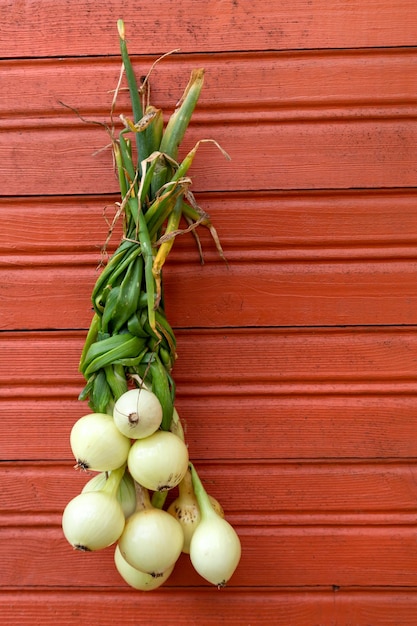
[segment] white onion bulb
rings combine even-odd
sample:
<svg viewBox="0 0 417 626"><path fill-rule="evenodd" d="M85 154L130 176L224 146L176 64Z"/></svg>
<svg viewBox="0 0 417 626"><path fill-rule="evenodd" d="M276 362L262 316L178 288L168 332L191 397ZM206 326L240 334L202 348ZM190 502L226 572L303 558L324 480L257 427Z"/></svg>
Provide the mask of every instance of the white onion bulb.
<svg viewBox="0 0 417 626"><path fill-rule="evenodd" d="M116 402L113 411L113 418L116 425L121 432L127 437L135 439L147 437L154 433L159 427L161 423L163 414L162 407L159 400L155 394L144 387L129 390L120 396Z"/></svg>
<svg viewBox="0 0 417 626"><path fill-rule="evenodd" d="M127 521L123 532L119 540L119 548L122 556L132 567L153 576L158 576L164 573L167 569L175 564L182 550L184 538L180 524L173 517L163 510L151 507L135 512Z"/></svg>
<svg viewBox="0 0 417 626"><path fill-rule="evenodd" d="M180 438L168 431L158 431L149 437L136 440L131 447L128 456L128 467L131 474L136 481L144 487L153 491L166 491L178 485L186 473L188 466L188 450L185 444Z"/></svg>
<svg viewBox="0 0 417 626"><path fill-rule="evenodd" d="M62 528L67 541L76 549L84 551L100 550L109 546L118 540L124 529L125 519L121 505L115 497L103 491L93 491L79 494L69 502L65 508L62 519Z"/></svg>
<svg viewBox="0 0 417 626"><path fill-rule="evenodd" d="M220 588L224 586L233 574L240 560L241 554L241 546L239 538L233 527L216 513L211 505L207 494L194 468L191 466L194 490L198 501L201 513L201 520L194 532L190 545L190 559L197 572L205 579Z"/></svg>
<svg viewBox="0 0 417 626"><path fill-rule="evenodd" d="M112 416L102 413L92 413L81 418L73 425L70 436L70 443L73 454L77 461L77 467L94 471L110 471L118 468L126 462L131 443L130 440L121 433L114 423Z"/></svg>
<svg viewBox="0 0 417 626"><path fill-rule="evenodd" d="M126 583L137 590L148 591L158 588L168 579L174 568L174 564L162 573L156 576L143 572L133 567L125 560L120 551L119 546L116 546L114 557L116 567L119 573Z"/></svg>
<svg viewBox="0 0 417 626"><path fill-rule="evenodd" d="M224 519L218 516L217 519L210 520L206 519L201 520L192 537L190 544L190 558L194 567L199 574L208 581L219 587L224 587L234 572L240 560L241 552L241 548L240 541L233 527Z"/></svg>

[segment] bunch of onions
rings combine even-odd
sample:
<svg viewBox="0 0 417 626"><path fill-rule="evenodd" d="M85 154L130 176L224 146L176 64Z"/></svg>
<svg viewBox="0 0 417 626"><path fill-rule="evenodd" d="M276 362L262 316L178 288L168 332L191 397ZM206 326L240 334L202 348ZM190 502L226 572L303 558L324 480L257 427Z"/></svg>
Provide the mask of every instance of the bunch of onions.
<svg viewBox="0 0 417 626"><path fill-rule="evenodd" d="M206 492L189 457L183 429L175 404L175 385L171 371L177 357L175 334L165 315L161 271L176 237L181 231L181 219L187 223L186 233L201 225L208 229L222 258L223 254L217 234L208 216L197 204L189 188L191 183L188 173L200 144L206 141L213 142L227 156L214 140L200 140L180 161L179 148L203 86L204 68L194 70L178 104L165 126L163 112L148 103L149 93L145 88L149 73L139 90L127 49L123 22L119 19L118 26L123 71L126 76L132 105L133 120L121 115L123 127L116 135L116 126L112 124L111 145L121 193L115 219L123 215L123 238L97 278L91 297L94 313L81 355L79 369L87 382L78 399L87 401L91 412L77 420L71 429L70 444L78 469L97 473L66 506L62 518L63 535L73 547L82 551L101 550L115 544L114 563L122 579L133 588L146 591L157 588L168 579L182 552L188 554L197 573L220 588L230 579L240 559L240 541L235 531L225 519L221 505ZM178 487L179 493L170 506L164 509L167 493Z"/></svg>

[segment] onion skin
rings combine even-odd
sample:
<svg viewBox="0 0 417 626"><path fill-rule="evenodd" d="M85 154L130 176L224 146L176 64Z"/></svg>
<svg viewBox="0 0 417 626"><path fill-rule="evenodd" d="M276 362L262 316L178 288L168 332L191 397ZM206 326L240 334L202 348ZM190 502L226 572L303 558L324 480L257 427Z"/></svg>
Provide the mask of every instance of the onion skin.
<svg viewBox="0 0 417 626"><path fill-rule="evenodd" d="M178 412L174 406L173 411L173 413L170 428L170 432L171 432L177 436L183 441L185 441L185 436L184 429L181 422Z"/></svg>
<svg viewBox="0 0 417 626"><path fill-rule="evenodd" d="M114 496L103 491L83 492L70 501L65 508L62 519L62 526L65 538L75 548L82 551L93 551L105 548L116 542L122 533L125 525L125 517L120 504Z"/></svg>
<svg viewBox="0 0 417 626"><path fill-rule="evenodd" d="M127 471L125 473L118 488L117 497L122 507L126 519L135 512L137 504L135 484L133 479Z"/></svg>
<svg viewBox="0 0 417 626"><path fill-rule="evenodd" d="M190 558L194 568L204 579L220 588L225 586L233 574L240 560L241 554L241 548L240 541L233 527L224 519L213 512L217 519L203 519L196 528L190 543Z"/></svg>
<svg viewBox="0 0 417 626"><path fill-rule="evenodd" d="M124 558L121 553L119 546L116 546L114 557L114 561L117 569L120 575L128 585L138 590L147 591L153 590L161 586L169 577L174 569L174 564L162 573L156 576L138 570L130 565Z"/></svg>
<svg viewBox="0 0 417 626"><path fill-rule="evenodd" d="M241 555L241 547L240 540L234 528L214 511L209 498L194 467L190 464L193 486L200 509L202 518L192 537L190 545L190 559L197 572L205 579L219 588L224 587L235 571L239 563Z"/></svg>
<svg viewBox="0 0 417 626"><path fill-rule="evenodd" d="M130 440L121 433L114 423L112 416L102 413L92 413L82 417L73 425L70 436L70 443L73 454L77 461L76 467L100 472L103 471L111 471L117 469L125 463L131 446Z"/></svg>
<svg viewBox="0 0 417 626"><path fill-rule="evenodd" d="M184 544L182 550L184 553L189 554L190 550L190 543L195 529L200 521L200 514L197 503L190 502L188 503L178 498L168 507L167 512L175 518L180 524L182 528L184 536Z"/></svg>
<svg viewBox="0 0 417 626"><path fill-rule="evenodd" d="M116 425L120 432L127 437L135 439L144 438L153 434L159 427L162 421L163 412L161 404L155 394L144 387L129 390L120 396L116 402L113 411L113 418Z"/></svg>
<svg viewBox="0 0 417 626"><path fill-rule="evenodd" d="M119 540L119 549L124 559L134 568L154 576L158 576L164 573L167 569L175 564L182 550L184 539L182 528L178 522L165 511L151 507L134 513L127 521L123 532Z"/></svg>
<svg viewBox="0 0 417 626"><path fill-rule="evenodd" d="M175 518L181 525L184 535L184 540L183 553L190 554L190 543L194 532L201 520L201 514L197 499L194 493L192 484L190 471L188 471L179 485L179 495L168 507L167 512ZM209 495L210 501L215 511L222 517L224 517L224 512L219 502L213 497Z"/></svg>
<svg viewBox="0 0 417 626"><path fill-rule="evenodd" d="M136 440L130 448L127 462L130 473L139 484L152 491L166 491L178 485L186 474L188 466L188 450L184 442L175 435L167 431L158 431L148 438Z"/></svg>
<svg viewBox="0 0 417 626"><path fill-rule="evenodd" d="M134 513L137 505L135 485L133 479L127 472L125 472L120 482L117 492L117 498L122 508L124 514L126 518ZM107 476L105 471L101 473L97 474L85 484L82 490L82 493L92 491L102 490L107 482Z"/></svg>

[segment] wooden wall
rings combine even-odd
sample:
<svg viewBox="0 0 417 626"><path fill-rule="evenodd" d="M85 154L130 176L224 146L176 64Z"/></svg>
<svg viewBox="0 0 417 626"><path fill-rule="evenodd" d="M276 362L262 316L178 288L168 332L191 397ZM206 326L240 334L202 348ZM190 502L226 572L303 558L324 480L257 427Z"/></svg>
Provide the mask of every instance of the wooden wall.
<svg viewBox="0 0 417 626"><path fill-rule="evenodd" d="M5 625L154 625L413 626L417 623L417 208L417 4L412 0L214 0L209 3L192 0L109 0L0 0L0 264L0 527L0 622ZM76 366L91 314L89 298L107 229L102 208L111 213L118 189L103 128L81 122L61 101L91 120L106 122L120 67L116 20L125 19L131 53L141 75L160 54L179 47L182 51L159 64L153 75L153 102L168 111L180 96L192 67L206 67L206 84L185 145L212 136L232 155L229 164L214 147L203 146L193 168L194 192L217 226L230 266L218 259L210 239L202 232L206 264L201 267L192 238L179 241L165 272L167 313L177 333L179 358L174 371L178 389L178 408L185 421L190 454L242 538L243 558L228 587L220 592L204 583L183 558L166 586L155 592L137 593L125 585L112 565L112 549L88 556L71 551L59 527L64 505L79 491L86 478L74 471L68 438L72 423L86 411L77 398L83 383Z"/></svg>

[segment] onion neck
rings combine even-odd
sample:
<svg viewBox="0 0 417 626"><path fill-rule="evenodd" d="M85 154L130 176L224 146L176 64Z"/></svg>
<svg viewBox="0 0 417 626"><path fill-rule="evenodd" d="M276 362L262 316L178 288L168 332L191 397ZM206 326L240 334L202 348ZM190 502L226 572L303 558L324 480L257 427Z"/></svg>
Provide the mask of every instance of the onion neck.
<svg viewBox="0 0 417 626"><path fill-rule="evenodd" d="M194 491L192 477L190 469L189 468L181 481L178 486L179 492L179 499L184 503L188 503L195 504L197 500Z"/></svg>
<svg viewBox="0 0 417 626"><path fill-rule="evenodd" d="M185 443L185 436L183 427L178 413L174 407L174 409L170 427L170 431L177 436Z"/></svg>
<svg viewBox="0 0 417 626"><path fill-rule="evenodd" d="M153 508L155 508L162 509L165 503L168 493L168 491L155 491L152 496L152 500L150 501Z"/></svg>
<svg viewBox="0 0 417 626"><path fill-rule="evenodd" d="M192 480L192 484L194 491L200 510L202 520L214 519L218 517L211 503L208 495L192 463L190 463L189 466Z"/></svg>
<svg viewBox="0 0 417 626"><path fill-rule="evenodd" d="M112 497L116 498L120 483L124 475L126 467L126 463L116 470L112 470L105 483L101 491L102 491L108 494Z"/></svg>
<svg viewBox="0 0 417 626"><path fill-rule="evenodd" d="M150 497L149 490L141 485L135 481L136 485L137 497L138 504L137 507L137 511L150 510L157 508L162 508L164 502L161 503L161 506L155 506L152 498ZM154 495L159 492L157 492L152 495L156 496Z"/></svg>

